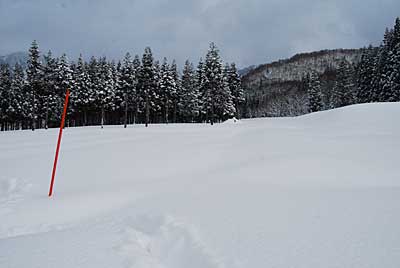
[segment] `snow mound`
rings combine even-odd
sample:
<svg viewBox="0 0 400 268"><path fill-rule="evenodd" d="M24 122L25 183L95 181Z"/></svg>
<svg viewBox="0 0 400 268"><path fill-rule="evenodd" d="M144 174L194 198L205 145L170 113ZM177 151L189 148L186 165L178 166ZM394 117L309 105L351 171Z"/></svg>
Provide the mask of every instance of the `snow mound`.
<svg viewBox="0 0 400 268"><path fill-rule="evenodd" d="M311 123L318 126L325 126L329 125L340 126L356 126L370 128L372 125L374 129L386 128L392 124L397 124L397 119L400 114L400 103L369 103L367 104L358 104L325 111L312 113L296 118L296 120Z"/></svg>
<svg viewBox="0 0 400 268"><path fill-rule="evenodd" d="M233 124L240 123L240 119L239 121L238 119L234 117L232 118L225 121L224 120L224 124Z"/></svg>
<svg viewBox="0 0 400 268"><path fill-rule="evenodd" d="M197 237L194 231L189 229L185 224L178 222L171 217L157 217L141 216L135 218L130 226L126 228L122 245L116 249L127 259L127 267L138 268L144 267L149 268L162 268L166 267L183 268L189 267L194 268L214 268L221 267L216 258L211 255Z"/></svg>

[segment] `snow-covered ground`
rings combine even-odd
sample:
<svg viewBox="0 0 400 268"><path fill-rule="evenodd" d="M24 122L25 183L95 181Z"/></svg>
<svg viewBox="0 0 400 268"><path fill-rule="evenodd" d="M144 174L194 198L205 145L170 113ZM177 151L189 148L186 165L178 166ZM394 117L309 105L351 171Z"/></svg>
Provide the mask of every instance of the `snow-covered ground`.
<svg viewBox="0 0 400 268"><path fill-rule="evenodd" d="M108 268L112 267L177 268L324 267L399 268L400 264L400 103L358 105L296 118L242 120L240 124L232 122L212 126L197 124L136 126L125 129L121 127L94 127L65 129L56 180L54 197L49 199L47 195L58 129L0 133L0 267L8 268L37 267L68 268L75 267Z"/></svg>

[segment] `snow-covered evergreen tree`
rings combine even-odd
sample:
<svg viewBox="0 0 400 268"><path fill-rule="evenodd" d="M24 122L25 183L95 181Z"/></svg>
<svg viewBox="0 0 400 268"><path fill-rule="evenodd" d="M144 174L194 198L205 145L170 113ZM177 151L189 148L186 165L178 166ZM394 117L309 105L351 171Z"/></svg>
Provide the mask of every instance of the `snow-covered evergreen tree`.
<svg viewBox="0 0 400 268"><path fill-rule="evenodd" d="M373 89L371 88L374 78L375 73L374 69L377 53L377 49L370 45L368 48L364 49L360 62L358 65L357 84L357 92L356 97L358 103L365 103L372 102L373 94Z"/></svg>
<svg viewBox="0 0 400 268"><path fill-rule="evenodd" d="M93 104L93 95L90 78L88 67L84 62L82 55L80 55L75 69L73 75L75 83L75 87L71 94L71 101L76 111L82 113L83 117L82 119L82 125L85 126L88 124L88 113L90 109Z"/></svg>
<svg viewBox="0 0 400 268"><path fill-rule="evenodd" d="M73 85L74 86L73 73L69 64L66 54L63 54L59 59L57 63L57 70L56 68L57 74L57 85L60 95L68 89L72 89Z"/></svg>
<svg viewBox="0 0 400 268"><path fill-rule="evenodd" d="M163 112L162 90L161 87L161 68L160 64L158 60L156 60L153 65L154 69L154 82L155 80L154 87L154 98L152 104L152 113L153 120L154 122L158 122L162 120Z"/></svg>
<svg viewBox="0 0 400 268"><path fill-rule="evenodd" d="M100 119L101 117L101 128L103 128L105 123L106 117L106 112L111 111L115 109L114 101L115 93L115 84L113 78L112 67L110 63L108 63L105 57L104 57L99 60L97 68L98 68L97 77L97 81L96 90L95 94L96 102L100 108L101 112Z"/></svg>
<svg viewBox="0 0 400 268"><path fill-rule="evenodd" d="M224 67L223 72L223 79L221 87L220 87L216 93L215 99L216 99L216 111L219 120L225 120L235 115L236 111L230 86L230 79L229 70L230 72L230 67L228 64Z"/></svg>
<svg viewBox="0 0 400 268"><path fill-rule="evenodd" d="M321 111L323 106L322 98L322 94L320 82L319 78L317 73L313 72L312 71L309 81L307 93L308 93L308 100L309 112L314 112Z"/></svg>
<svg viewBox="0 0 400 268"><path fill-rule="evenodd" d="M179 75L177 68L176 62L174 59L170 67L170 74L174 82L174 86L171 92L172 108L172 110L173 122L176 123L178 119L179 109L179 105L181 94L181 83Z"/></svg>
<svg viewBox="0 0 400 268"><path fill-rule="evenodd" d="M124 126L126 129L128 122L128 109L133 108L134 102L133 104L133 99L135 94L136 84L136 75L131 57L130 53L126 53L125 57L122 64L121 71L120 81L119 92L118 96L124 100L120 104L124 106Z"/></svg>
<svg viewBox="0 0 400 268"><path fill-rule="evenodd" d="M25 114L23 109L24 105L24 94L25 80L23 68L20 64L16 63L13 70L13 76L9 94L9 104L6 110L7 115L14 123L14 129L20 129L22 122L25 118Z"/></svg>
<svg viewBox="0 0 400 268"><path fill-rule="evenodd" d="M0 67L0 118L1 128L2 130L6 130L8 129L8 125L10 121L9 113L7 113L7 110L10 105L11 97L10 93L11 89L11 86L12 82L10 69L8 65L9 64L2 64Z"/></svg>
<svg viewBox="0 0 400 268"><path fill-rule="evenodd" d="M56 59L52 57L51 50L44 56L43 73L43 95L41 96L41 100L43 104L41 112L45 114L44 119L44 126L47 130L49 121L58 121L61 112L60 103L61 102L59 89L58 82L58 72L57 74L58 63Z"/></svg>
<svg viewBox="0 0 400 268"><path fill-rule="evenodd" d="M397 18L389 40L387 46L388 53L387 60L386 72L385 79L383 83L382 90L380 98L381 101L400 101L400 83L399 79L400 75L400 18Z"/></svg>
<svg viewBox="0 0 400 268"><path fill-rule="evenodd" d="M196 84L196 78L194 68L192 63L187 60L185 63L182 76L181 98L180 99L179 108L181 112L182 117L185 122L194 122L194 120L199 114L199 92L198 88Z"/></svg>
<svg viewBox="0 0 400 268"><path fill-rule="evenodd" d="M133 118L133 123L136 124L139 112L140 112L140 103L142 103L140 88L139 80L141 71L141 63L139 55L135 55L135 56L132 63L133 72L135 76L135 80L134 83L135 85L132 97L133 109L134 109Z"/></svg>
<svg viewBox="0 0 400 268"><path fill-rule="evenodd" d="M206 99L206 96L205 83L206 79L204 69L205 68L203 59L201 57L197 66L195 77L196 82L195 80L197 90L199 93L199 97L198 102L200 110L200 119L201 121L205 119L206 122L207 120L207 111L205 103L202 101ZM205 115L205 118L201 118L204 117Z"/></svg>
<svg viewBox="0 0 400 268"><path fill-rule="evenodd" d="M75 82L73 78L73 71L67 58L66 54L64 54L58 59L57 63L56 74L57 72L56 92L55 96L58 98L56 102L58 104L56 109L58 110L57 115L59 116L56 118L60 120L63 107L65 96L67 89L69 89L71 93L75 91ZM67 111L69 116L67 120L67 126L69 126L69 120L70 116L74 111L71 109L75 108L71 105Z"/></svg>
<svg viewBox="0 0 400 268"><path fill-rule="evenodd" d="M390 90L391 90L389 99L387 101L398 102L400 101L400 44L399 42L396 46L394 51L391 57L392 66L391 71L389 74L389 78Z"/></svg>
<svg viewBox="0 0 400 268"><path fill-rule="evenodd" d="M239 120L240 118L240 107L241 105L244 101L244 94L243 89L241 85L241 80L238 73L235 63L231 63L227 70L228 81L229 87L232 95L234 106L235 104L236 116Z"/></svg>
<svg viewBox="0 0 400 268"><path fill-rule="evenodd" d="M150 121L150 116L152 101L154 96L155 84L155 76L153 62L153 56L150 47L146 47L142 59L142 64L140 74L140 85L141 89L142 97L144 101L145 119L145 125L147 128Z"/></svg>
<svg viewBox="0 0 400 268"><path fill-rule="evenodd" d="M40 97L41 95L43 74L42 69L42 65L40 61L40 55L37 42L34 40L29 50L29 56L27 70L27 87L28 91L26 95L27 102L30 103L26 109L27 116L31 122L31 129L35 130L38 117L38 111L40 111Z"/></svg>
<svg viewBox="0 0 400 268"><path fill-rule="evenodd" d="M172 109L172 96L173 92L175 89L175 82L171 74L170 66L169 65L166 58L164 58L160 70L160 83L161 99L163 103L164 116L163 120L167 125L169 122L170 116L170 112Z"/></svg>
<svg viewBox="0 0 400 268"><path fill-rule="evenodd" d="M388 77L389 69L389 54L390 50L389 48L392 41L393 30L386 29L385 31L383 43L379 47L375 62L374 71L374 77L371 88L372 90L372 95L371 97L373 102L378 102L385 101L387 98L388 81L389 75Z"/></svg>
<svg viewBox="0 0 400 268"><path fill-rule="evenodd" d="M211 42L206 58L204 65L204 90L202 98L203 108L206 112L206 121L210 120L211 125L213 125L216 119L217 100L217 96L221 91L224 87L224 80L223 76L222 63L219 55L219 51L215 44Z"/></svg>
<svg viewBox="0 0 400 268"><path fill-rule="evenodd" d="M339 65L338 72L335 84L333 90L331 103L333 108L341 107L355 103L354 80L354 73L352 67L344 58Z"/></svg>

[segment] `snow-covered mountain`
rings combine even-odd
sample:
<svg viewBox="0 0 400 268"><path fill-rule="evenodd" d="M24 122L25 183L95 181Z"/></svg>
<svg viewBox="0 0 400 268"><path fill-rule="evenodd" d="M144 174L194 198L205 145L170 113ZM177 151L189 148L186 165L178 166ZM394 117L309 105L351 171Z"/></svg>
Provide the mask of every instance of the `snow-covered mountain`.
<svg viewBox="0 0 400 268"><path fill-rule="evenodd" d="M340 61L344 59L351 63L355 63L359 61L361 54L361 50L357 49L337 49L335 50L324 50L315 52L298 54L288 59L278 61L261 65L251 70L245 75L243 77L243 81L247 86L258 85L261 81L264 83L271 83L293 81L299 81L313 71L321 74L328 70L334 70L338 68Z"/></svg>
<svg viewBox="0 0 400 268"><path fill-rule="evenodd" d="M238 74L242 77L248 74L248 73L256 68L256 65L252 65L247 67L246 67L242 69L240 69L238 70Z"/></svg>
<svg viewBox="0 0 400 268"><path fill-rule="evenodd" d="M78 268L253 268L264 267L335 268L339 267L398 268L400 261L400 188L398 156L400 149L400 103L376 103L350 106L295 118L275 118L243 120L238 123L230 122L213 126L202 124L180 124L120 127L95 127L65 128L53 197L49 199L47 195L58 129L0 132L0 268L38 267Z"/></svg>
<svg viewBox="0 0 400 268"><path fill-rule="evenodd" d="M245 91L247 101L244 113L244 117L284 116L291 116L300 115L308 112L305 103L306 102L304 78L312 72L316 72L320 77L324 97L329 98L336 78L337 70L341 61L345 60L349 63L354 64L360 60L362 49L337 49L335 50L324 50L315 52L298 54L288 59L278 61L261 65L250 71L242 77L242 81Z"/></svg>
<svg viewBox="0 0 400 268"><path fill-rule="evenodd" d="M24 67L25 68L27 64L27 62L29 55L27 52L16 52L4 56L0 56L0 64L7 64L12 67L17 63Z"/></svg>

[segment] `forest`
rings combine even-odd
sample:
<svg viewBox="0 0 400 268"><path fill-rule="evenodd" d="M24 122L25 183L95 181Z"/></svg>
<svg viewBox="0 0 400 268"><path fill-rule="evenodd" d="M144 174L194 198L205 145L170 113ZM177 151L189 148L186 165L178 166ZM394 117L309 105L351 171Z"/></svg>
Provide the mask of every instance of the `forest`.
<svg viewBox="0 0 400 268"><path fill-rule="evenodd" d="M240 117L240 107L244 100L240 79L235 63L224 64L220 57L218 48L212 42L204 60L200 59L196 67L190 62L186 60L181 75L175 61L170 62L165 58L160 62L154 59L151 48L147 46L141 58L137 55L133 57L128 52L122 61L109 61L104 57L99 58L91 57L87 63L81 55L76 62L69 62L65 54L58 58L53 57L50 50L42 59L37 42L33 41L29 51L29 56L26 71L18 63L12 68L5 63L0 68L0 108L1 130L33 129L55 127L59 125L66 89L71 91L66 126L111 125L145 124L146 128L151 123L179 123L206 122L211 124L222 121L234 116Z"/></svg>

